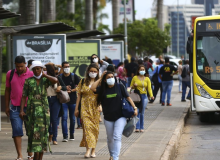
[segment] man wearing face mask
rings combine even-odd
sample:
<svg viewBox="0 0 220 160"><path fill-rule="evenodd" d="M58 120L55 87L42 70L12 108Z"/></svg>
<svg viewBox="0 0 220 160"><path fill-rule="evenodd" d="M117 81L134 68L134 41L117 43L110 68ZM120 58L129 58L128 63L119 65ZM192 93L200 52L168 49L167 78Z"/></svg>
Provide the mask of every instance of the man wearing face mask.
<svg viewBox="0 0 220 160"><path fill-rule="evenodd" d="M74 140L75 119L74 110L75 112L76 102L76 84L77 86L80 80L78 76L74 73L70 73L70 66L68 62L66 61L65 60L62 64L62 66L64 73L62 74L60 74L60 76L65 84L70 97L70 102L66 103L63 103L63 108L64 114L62 117L62 126L63 138L63 142L67 142L68 140L68 129L67 125L68 113L68 109L69 111L70 126L69 128L70 132L70 136L69 140ZM78 126L80 125L80 121L81 120L77 119Z"/></svg>
<svg viewBox="0 0 220 160"><path fill-rule="evenodd" d="M23 158L22 153L22 147L21 147L23 132L22 125L23 127L23 122L19 116L20 111L21 107L20 107L22 96L23 87L26 79L33 76L33 72L30 71L26 65L25 58L22 56L17 56L15 59L15 65L16 69L11 70L7 72L6 79L5 99L6 106L6 110L5 112L8 117L10 117L11 124L12 128L12 138L14 139L14 143L17 151L17 158ZM24 112L26 112L27 103L25 103ZM27 153L29 154L28 158L32 156L32 153ZM9 106L10 100L11 102L11 106Z"/></svg>

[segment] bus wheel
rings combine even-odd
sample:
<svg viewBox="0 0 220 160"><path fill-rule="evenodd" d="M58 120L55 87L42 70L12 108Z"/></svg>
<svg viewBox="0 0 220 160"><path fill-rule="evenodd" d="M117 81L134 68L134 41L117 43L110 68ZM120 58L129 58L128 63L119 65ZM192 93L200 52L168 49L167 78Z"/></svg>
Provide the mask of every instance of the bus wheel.
<svg viewBox="0 0 220 160"><path fill-rule="evenodd" d="M203 112L199 113L199 118L200 122L207 122L208 121L208 117L209 117L207 113L201 113Z"/></svg>

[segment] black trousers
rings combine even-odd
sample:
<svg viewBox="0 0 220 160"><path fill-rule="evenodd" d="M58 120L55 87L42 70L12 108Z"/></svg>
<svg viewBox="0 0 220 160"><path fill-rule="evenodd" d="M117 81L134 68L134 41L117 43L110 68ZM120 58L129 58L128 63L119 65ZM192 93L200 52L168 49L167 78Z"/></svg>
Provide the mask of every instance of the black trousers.
<svg viewBox="0 0 220 160"><path fill-rule="evenodd" d="M154 101L155 101L157 94L160 88L160 103L162 99L162 91L163 91L162 87L162 83L157 83L159 84L154 85L153 95L154 97Z"/></svg>

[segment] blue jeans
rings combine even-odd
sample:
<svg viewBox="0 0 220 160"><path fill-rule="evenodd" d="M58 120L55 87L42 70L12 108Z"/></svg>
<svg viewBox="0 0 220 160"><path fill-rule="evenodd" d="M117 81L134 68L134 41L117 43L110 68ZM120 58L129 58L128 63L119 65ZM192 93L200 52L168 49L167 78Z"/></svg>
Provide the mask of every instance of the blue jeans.
<svg viewBox="0 0 220 160"><path fill-rule="evenodd" d="M167 102L169 105L170 101L172 88L173 84L173 80L171 81L162 81L162 90L163 88L162 97L162 103L165 103L165 98L167 93Z"/></svg>
<svg viewBox="0 0 220 160"><path fill-rule="evenodd" d="M185 96L187 87L189 87L190 88L190 81L182 81L182 100L185 100ZM190 89L187 96L187 98L190 98L191 96L191 89Z"/></svg>
<svg viewBox="0 0 220 160"><path fill-rule="evenodd" d="M52 97L48 97L49 106L50 110L50 122L49 131L50 135L53 135L52 140L53 141L57 141L57 133L58 117L59 113L61 106L61 105L57 97L58 96L50 96Z"/></svg>
<svg viewBox="0 0 220 160"><path fill-rule="evenodd" d="M179 92L181 92L182 83L182 79L181 75L178 75L179 81Z"/></svg>
<svg viewBox="0 0 220 160"><path fill-rule="evenodd" d="M20 106L15 106L11 105L10 108L10 118L12 129L12 138L16 137L23 136L23 120L19 117L20 111ZM26 107L24 107L24 111L26 114Z"/></svg>
<svg viewBox="0 0 220 160"><path fill-rule="evenodd" d="M127 122L125 117L122 117L115 121L116 122L104 120L104 124L106 128L107 138L107 142L110 155L114 160L118 160L119 158L120 151L121 147L121 140L123 131L125 126Z"/></svg>
<svg viewBox="0 0 220 160"><path fill-rule="evenodd" d="M132 80L132 77L127 77L127 87L131 87L130 86Z"/></svg>
<svg viewBox="0 0 220 160"><path fill-rule="evenodd" d="M140 114L139 112L137 118L138 116L139 120L136 125L136 129L140 129L138 130L143 129L144 129L144 118L145 108L147 107L148 99L147 94L141 94L142 106L143 104L142 108L142 112Z"/></svg>
<svg viewBox="0 0 220 160"><path fill-rule="evenodd" d="M69 129L70 131L70 135L74 134L75 124L75 114L74 116L75 108L76 104L71 104L63 103L63 107L64 115L62 117L62 129L63 137L66 138L68 137L67 118L68 120L68 110L69 108L69 113L70 125Z"/></svg>

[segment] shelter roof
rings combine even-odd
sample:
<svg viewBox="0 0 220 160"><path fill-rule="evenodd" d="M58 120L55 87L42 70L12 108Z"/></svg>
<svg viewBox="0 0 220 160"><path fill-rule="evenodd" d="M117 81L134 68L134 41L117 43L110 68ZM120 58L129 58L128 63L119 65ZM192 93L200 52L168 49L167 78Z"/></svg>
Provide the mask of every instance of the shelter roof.
<svg viewBox="0 0 220 160"><path fill-rule="evenodd" d="M5 19L9 18L16 17L20 16L20 14L17 14L4 9L5 8L0 8L0 19Z"/></svg>
<svg viewBox="0 0 220 160"><path fill-rule="evenodd" d="M87 38L93 36L106 34L97 30L87 30L85 31L81 31L77 32L67 33L66 34L67 39L74 39Z"/></svg>
<svg viewBox="0 0 220 160"><path fill-rule="evenodd" d="M96 39L101 39L102 40L116 38L124 38L124 35L122 34L114 34L110 35L96 36L91 37L89 38Z"/></svg>
<svg viewBox="0 0 220 160"><path fill-rule="evenodd" d="M75 28L68 25L64 23L60 22L54 22L50 23L45 23L37 24L21 25L15 26L11 26L9 27L14 29L16 33L27 34L43 34L52 33L68 31L72 30L76 30Z"/></svg>

